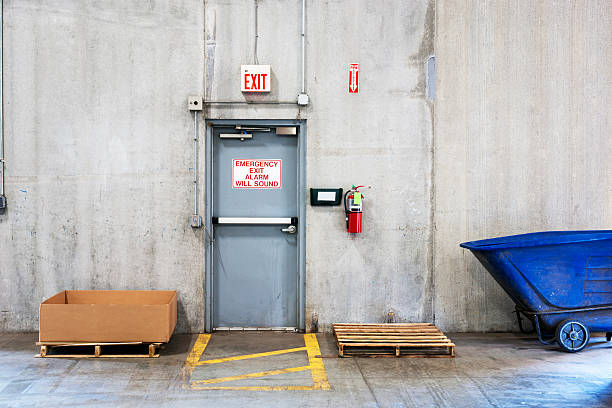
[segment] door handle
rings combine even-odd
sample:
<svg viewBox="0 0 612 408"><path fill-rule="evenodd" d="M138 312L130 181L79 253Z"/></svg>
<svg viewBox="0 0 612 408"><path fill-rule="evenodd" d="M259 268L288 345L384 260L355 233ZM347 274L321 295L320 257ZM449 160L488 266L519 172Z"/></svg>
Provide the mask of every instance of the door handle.
<svg viewBox="0 0 612 408"><path fill-rule="evenodd" d="M288 227L281 229L281 231L287 233L291 234L295 234L297 229L295 225L289 225Z"/></svg>
<svg viewBox="0 0 612 408"><path fill-rule="evenodd" d="M212 217L212 224L232 224L255 225L291 224L293 225L297 224L297 218L295 217L274 218L266 217Z"/></svg>

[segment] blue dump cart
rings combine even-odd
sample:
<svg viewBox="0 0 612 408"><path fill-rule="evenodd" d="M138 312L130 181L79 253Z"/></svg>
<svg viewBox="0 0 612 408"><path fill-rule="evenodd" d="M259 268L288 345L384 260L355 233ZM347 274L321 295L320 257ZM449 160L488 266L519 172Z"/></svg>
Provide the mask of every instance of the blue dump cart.
<svg viewBox="0 0 612 408"><path fill-rule="evenodd" d="M524 332L521 314L531 321L540 341L546 345L556 341L565 351L576 352L581 350L587 345L591 332L606 332L607 342L612 339L612 230L595 231L558 231L533 233L467 242L459 245L470 250L514 301L520 329Z"/></svg>

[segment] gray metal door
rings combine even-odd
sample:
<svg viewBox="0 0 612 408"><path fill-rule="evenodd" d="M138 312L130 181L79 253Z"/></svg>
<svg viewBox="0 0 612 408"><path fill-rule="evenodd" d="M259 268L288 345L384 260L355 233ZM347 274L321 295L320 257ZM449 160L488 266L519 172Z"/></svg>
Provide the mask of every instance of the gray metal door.
<svg viewBox="0 0 612 408"><path fill-rule="evenodd" d="M213 156L212 180L213 184L212 220L214 236L212 255L213 327L297 327L298 287L298 269L297 227L298 204L297 135L277 135L274 127L265 132L260 129L241 131L234 128L224 128L214 127L212 140Z"/></svg>

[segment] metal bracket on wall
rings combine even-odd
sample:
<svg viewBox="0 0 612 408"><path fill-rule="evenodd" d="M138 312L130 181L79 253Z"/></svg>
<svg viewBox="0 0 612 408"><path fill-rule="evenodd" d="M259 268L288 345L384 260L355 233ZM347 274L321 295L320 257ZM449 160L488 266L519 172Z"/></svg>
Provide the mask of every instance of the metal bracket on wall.
<svg viewBox="0 0 612 408"><path fill-rule="evenodd" d="M436 68L436 59L434 55L428 57L426 64L426 92L427 98L431 101L435 101Z"/></svg>

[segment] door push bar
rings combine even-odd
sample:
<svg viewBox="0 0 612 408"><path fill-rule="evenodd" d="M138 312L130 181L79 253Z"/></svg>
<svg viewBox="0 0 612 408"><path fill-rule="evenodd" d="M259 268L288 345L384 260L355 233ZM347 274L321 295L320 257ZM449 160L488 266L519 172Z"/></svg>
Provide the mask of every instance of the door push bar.
<svg viewBox="0 0 612 408"><path fill-rule="evenodd" d="M260 217L212 217L212 225L224 224L259 225L288 225L297 226L298 222L298 218L296 217L274 218Z"/></svg>

